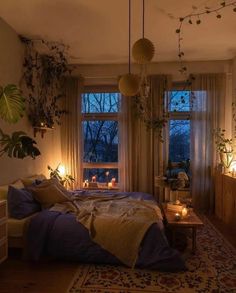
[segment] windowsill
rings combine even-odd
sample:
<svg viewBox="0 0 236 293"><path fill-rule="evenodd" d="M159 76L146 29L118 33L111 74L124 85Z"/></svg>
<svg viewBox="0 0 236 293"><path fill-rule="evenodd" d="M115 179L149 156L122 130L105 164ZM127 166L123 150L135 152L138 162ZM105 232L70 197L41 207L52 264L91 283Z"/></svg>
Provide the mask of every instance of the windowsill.
<svg viewBox="0 0 236 293"><path fill-rule="evenodd" d="M93 183L96 185L86 186L87 187L83 186L83 190L119 190L119 188L118 184L113 185L115 186L110 186L108 187L106 183L100 183L96 182L98 183Z"/></svg>
<svg viewBox="0 0 236 293"><path fill-rule="evenodd" d="M120 190L118 189L120 188L116 187L109 188L105 186L103 187L84 187L81 189L86 190Z"/></svg>

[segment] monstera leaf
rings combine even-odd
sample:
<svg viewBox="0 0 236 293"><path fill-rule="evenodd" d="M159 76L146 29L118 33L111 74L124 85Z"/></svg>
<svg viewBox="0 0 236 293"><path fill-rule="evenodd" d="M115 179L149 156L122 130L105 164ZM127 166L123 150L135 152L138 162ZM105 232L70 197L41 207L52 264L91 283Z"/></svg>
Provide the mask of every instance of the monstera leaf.
<svg viewBox="0 0 236 293"><path fill-rule="evenodd" d="M14 132L11 136L7 134L4 134L2 130L0 128L0 156L1 156L6 153L11 159L12 157L22 159L29 156L35 159L35 157L40 155L40 151L33 145L37 143L31 138L29 137L22 131L16 132Z"/></svg>
<svg viewBox="0 0 236 293"><path fill-rule="evenodd" d="M25 108L25 106L24 102L25 100L21 93L20 89L17 88L16 85L10 84L5 87L0 87L0 118L1 118L7 122L12 123L16 123L23 115Z"/></svg>

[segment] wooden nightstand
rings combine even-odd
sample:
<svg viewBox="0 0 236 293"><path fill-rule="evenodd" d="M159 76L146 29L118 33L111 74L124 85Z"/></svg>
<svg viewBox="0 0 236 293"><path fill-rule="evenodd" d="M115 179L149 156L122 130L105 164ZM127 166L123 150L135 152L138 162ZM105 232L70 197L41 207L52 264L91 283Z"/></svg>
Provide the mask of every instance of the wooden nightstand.
<svg viewBox="0 0 236 293"><path fill-rule="evenodd" d="M5 200L0 200L0 263L7 259L8 253L8 247L7 230L7 201Z"/></svg>
<svg viewBox="0 0 236 293"><path fill-rule="evenodd" d="M163 204L162 209L163 213L168 227L170 227L172 232L172 243L174 246L175 242L175 233L177 229L189 228L192 229L192 252L195 253L196 249L196 236L197 228L203 226L203 223L199 217L192 211L190 212L189 216L186 217L178 221L176 221L175 216L175 212L170 211L169 212Z"/></svg>

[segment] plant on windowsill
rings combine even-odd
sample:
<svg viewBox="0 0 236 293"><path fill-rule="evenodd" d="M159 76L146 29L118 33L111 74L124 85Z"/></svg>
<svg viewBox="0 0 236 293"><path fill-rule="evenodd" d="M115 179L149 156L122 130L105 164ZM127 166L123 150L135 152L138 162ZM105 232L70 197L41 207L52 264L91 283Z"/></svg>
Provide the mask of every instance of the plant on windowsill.
<svg viewBox="0 0 236 293"><path fill-rule="evenodd" d="M35 159L35 157L40 155L40 151L34 146L36 142L22 131L14 132L10 135L4 133L0 128L0 157L6 154L11 158L13 157L15 158L22 159L29 156ZM9 123L16 123L23 116L25 109L25 99L22 95L21 90L17 86L12 84L8 84L7 86L3 87L0 86L0 118Z"/></svg>
<svg viewBox="0 0 236 293"><path fill-rule="evenodd" d="M61 98L65 97L64 90L64 77L71 73L66 56L67 50L68 48L63 44L56 42L50 42L39 39L33 40L20 36L21 41L25 44L25 54L23 66L23 76L22 81L27 90L29 98L28 103L28 117L33 127L37 130L45 131L49 128L52 129L56 123L60 126L60 120L62 115L66 114L65 110L61 108L60 103Z"/></svg>
<svg viewBox="0 0 236 293"><path fill-rule="evenodd" d="M233 143L233 139L225 138L225 134L226 130L224 129L219 128L215 130L214 131L215 141L217 153L219 154L221 163L224 168L226 173L229 171L230 166L233 161L234 154Z"/></svg>

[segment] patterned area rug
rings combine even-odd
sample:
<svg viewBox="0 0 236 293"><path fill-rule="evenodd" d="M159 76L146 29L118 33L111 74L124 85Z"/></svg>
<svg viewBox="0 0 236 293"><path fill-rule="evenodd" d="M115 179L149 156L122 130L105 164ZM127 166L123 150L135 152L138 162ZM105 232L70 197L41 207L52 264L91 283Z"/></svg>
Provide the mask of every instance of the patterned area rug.
<svg viewBox="0 0 236 293"><path fill-rule="evenodd" d="M188 269L188 272L174 273L165 273L154 271L137 269L133 270L128 268L122 267L103 265L80 265L70 286L67 293L136 293L140 292L163 293L173 292L182 293L236 293L236 251L212 225L207 218L203 218L204 223L204 227L199 229L197 233L197 251L195 255L191 255L190 251L186 251L184 255Z"/></svg>

